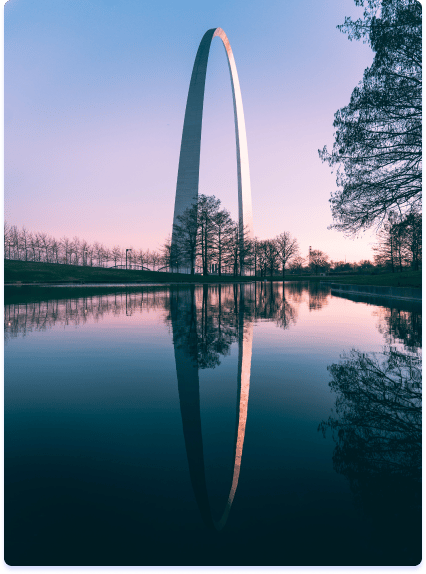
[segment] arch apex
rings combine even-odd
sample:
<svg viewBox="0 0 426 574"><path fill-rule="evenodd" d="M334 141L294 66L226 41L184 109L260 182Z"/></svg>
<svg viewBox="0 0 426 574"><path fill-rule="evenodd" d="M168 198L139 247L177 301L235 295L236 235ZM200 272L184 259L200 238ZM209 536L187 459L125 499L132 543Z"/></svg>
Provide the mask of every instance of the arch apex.
<svg viewBox="0 0 426 574"><path fill-rule="evenodd" d="M233 98L235 132L236 138L239 226L249 238L253 239L252 203L246 131L240 86L235 61L228 37L222 28L218 27L207 31L202 38L195 58L188 94L181 143L176 191L174 212L173 227L178 224L178 217L197 202L198 196L202 122L205 85L208 59L211 43L214 37L220 37L226 51L230 75ZM177 242L172 232L172 245ZM190 265L194 266L194 260Z"/></svg>

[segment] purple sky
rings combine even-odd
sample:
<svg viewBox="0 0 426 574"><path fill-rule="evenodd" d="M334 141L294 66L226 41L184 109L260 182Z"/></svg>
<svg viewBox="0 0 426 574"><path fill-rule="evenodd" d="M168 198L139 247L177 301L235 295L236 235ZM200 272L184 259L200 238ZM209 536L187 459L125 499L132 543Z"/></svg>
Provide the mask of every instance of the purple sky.
<svg viewBox="0 0 426 574"><path fill-rule="evenodd" d="M5 218L9 224L35 231L44 231L58 238L68 236L124 247L159 249L171 230L181 135L190 76L198 45L206 29L221 26L229 37L239 73L248 139L255 233L261 240L288 231L298 238L304 257L310 247L327 252L333 260L372 258L373 232L354 240L326 228L332 221L328 198L335 189L335 175L319 160L317 149L333 143L333 113L347 103L366 66L371 65L372 51L365 44L350 41L335 28L348 15L362 15L352 0L266 0L163 1L117 0L9 0L5 6ZM235 140L231 88L225 53L220 39L213 40L207 76L201 158L200 193L215 194L237 218L237 186Z"/></svg>

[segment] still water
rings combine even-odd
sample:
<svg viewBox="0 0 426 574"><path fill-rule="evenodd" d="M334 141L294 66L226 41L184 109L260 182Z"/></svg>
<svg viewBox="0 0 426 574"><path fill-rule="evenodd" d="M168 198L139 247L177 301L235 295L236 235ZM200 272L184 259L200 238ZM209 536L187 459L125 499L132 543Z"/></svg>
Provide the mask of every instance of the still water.
<svg viewBox="0 0 426 574"><path fill-rule="evenodd" d="M5 561L10 565L415 565L421 560L421 377L421 305L407 301L343 298L318 285L267 282L242 285L41 288L6 290L5 300Z"/></svg>

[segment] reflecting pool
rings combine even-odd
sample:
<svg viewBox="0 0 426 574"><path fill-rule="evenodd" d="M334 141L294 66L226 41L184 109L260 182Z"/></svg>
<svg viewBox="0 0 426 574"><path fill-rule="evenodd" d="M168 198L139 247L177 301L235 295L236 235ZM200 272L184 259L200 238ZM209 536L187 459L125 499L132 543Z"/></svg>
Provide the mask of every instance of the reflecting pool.
<svg viewBox="0 0 426 574"><path fill-rule="evenodd" d="M407 301L331 295L328 287L316 284L261 282L244 284L27 288L8 288L5 294L5 560L10 565L415 565L421 561L421 304Z"/></svg>

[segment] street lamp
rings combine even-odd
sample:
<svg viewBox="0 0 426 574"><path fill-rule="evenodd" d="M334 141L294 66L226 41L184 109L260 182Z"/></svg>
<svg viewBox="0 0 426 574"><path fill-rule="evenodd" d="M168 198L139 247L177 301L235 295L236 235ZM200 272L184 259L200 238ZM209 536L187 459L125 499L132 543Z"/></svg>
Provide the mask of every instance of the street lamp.
<svg viewBox="0 0 426 574"><path fill-rule="evenodd" d="M129 248L127 249L126 250L126 271L127 269L127 263L128 251L133 251L131 250L133 249Z"/></svg>

